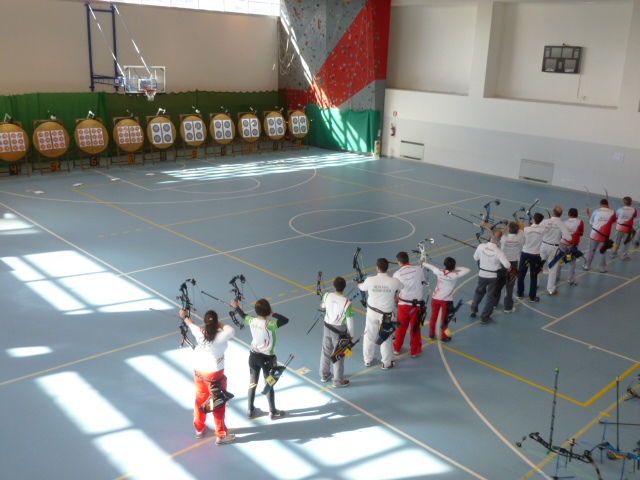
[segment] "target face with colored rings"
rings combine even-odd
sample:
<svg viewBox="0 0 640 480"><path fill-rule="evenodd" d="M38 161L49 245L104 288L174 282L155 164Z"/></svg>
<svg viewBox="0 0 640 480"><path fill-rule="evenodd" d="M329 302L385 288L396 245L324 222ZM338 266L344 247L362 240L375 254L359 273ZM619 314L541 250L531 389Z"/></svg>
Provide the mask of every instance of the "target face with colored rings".
<svg viewBox="0 0 640 480"><path fill-rule="evenodd" d="M87 119L83 120L77 120L76 127L74 134L74 138L77 146L82 150L87 153L94 155L100 154L107 148L108 142L108 132L102 123L95 119Z"/></svg>
<svg viewBox="0 0 640 480"><path fill-rule="evenodd" d="M260 122L256 115L252 114L244 114L241 118L239 122L242 128L239 129L242 137L245 141L250 142L254 142L258 140L260 136L261 132Z"/></svg>
<svg viewBox="0 0 640 480"><path fill-rule="evenodd" d="M195 147L201 146L203 144L206 137L206 127L201 117L196 115L190 115L183 118L181 125L180 132L183 140L187 145Z"/></svg>
<svg viewBox="0 0 640 480"><path fill-rule="evenodd" d="M264 126L266 134L271 140L275 141L279 140L283 138L286 132L286 124L285 120L283 116L280 112L276 111L272 111L267 114L264 121Z"/></svg>
<svg viewBox="0 0 640 480"><path fill-rule="evenodd" d="M309 122L308 118L304 112L298 110L290 113L289 120L289 126L293 136L296 138L302 138L306 136L309 131Z"/></svg>
<svg viewBox="0 0 640 480"><path fill-rule="evenodd" d="M69 147L70 141L68 133L62 124L52 121L45 121L36 128L33 133L33 142L38 152L44 156L51 158L57 158L65 154Z"/></svg>
<svg viewBox="0 0 640 480"><path fill-rule="evenodd" d="M153 147L161 149L170 148L174 144L176 136L176 131L174 126L168 116L157 116L153 117L147 117L147 133L153 145Z"/></svg>
<svg viewBox="0 0 640 480"><path fill-rule="evenodd" d="M232 142L236 134L235 125L229 116L225 114L218 114L213 117L210 122L211 138L217 143L221 145L225 145Z"/></svg>
<svg viewBox="0 0 640 480"><path fill-rule="evenodd" d="M29 142L27 132L16 124L8 123L0 124L0 160L12 162L22 159L26 154L29 147Z"/></svg>
<svg viewBox="0 0 640 480"><path fill-rule="evenodd" d="M136 120L129 118L119 120L116 124L113 131L114 139L119 148L130 153L135 152L141 148L144 142L144 134L141 126Z"/></svg>

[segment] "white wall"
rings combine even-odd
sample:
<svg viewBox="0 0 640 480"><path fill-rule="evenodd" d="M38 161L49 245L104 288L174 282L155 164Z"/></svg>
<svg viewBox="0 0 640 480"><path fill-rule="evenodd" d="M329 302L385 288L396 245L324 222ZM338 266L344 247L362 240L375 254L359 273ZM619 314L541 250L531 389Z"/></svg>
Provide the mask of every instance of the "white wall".
<svg viewBox="0 0 640 480"><path fill-rule="evenodd" d="M166 66L168 92L203 90L208 91L271 91L277 89L277 18L121 4L117 6L147 65ZM88 92L90 83L86 12L84 2L65 0L2 0L0 18L0 95L40 92ZM114 75L113 61L106 43L92 18L94 64L94 74ZM141 65L141 61L120 18L116 17L118 57L120 65ZM111 42L111 15L104 13L96 15L107 37ZM97 86L96 91L114 91L113 87ZM109 9L109 4L94 4L94 8Z"/></svg>
<svg viewBox="0 0 640 480"><path fill-rule="evenodd" d="M388 73L387 84L396 88L462 94L468 94L476 14L476 5L453 5L445 8L428 9L418 6L412 6L401 8L392 8L391 21L395 27L390 30L390 52L388 60Z"/></svg>
<svg viewBox="0 0 640 480"><path fill-rule="evenodd" d="M518 179L522 158L554 164L553 185L582 191L586 184L592 192L607 188L612 195L638 197L637 180L640 176L640 62L640 0L626 2L574 3L500 3L489 0L477 0L476 5L475 35L472 47L469 92L466 96L424 92L420 86L396 88L390 81L385 100L383 155L400 156L401 140L425 144L424 161L431 163ZM585 48L584 69L580 75L541 73L543 46L555 43L580 45ZM443 19L442 10L451 8L429 3L419 7L393 7L391 31L399 27L395 10L421 8L421 15ZM440 31L448 30L453 37L460 22L453 17L447 26L440 26ZM427 71L434 68L429 58L417 58L418 67ZM390 54L402 55L404 50L400 44L391 45ZM397 127L397 136L389 137L391 123ZM448 41L444 37L440 43L445 49ZM568 21L576 18L576 26Z"/></svg>

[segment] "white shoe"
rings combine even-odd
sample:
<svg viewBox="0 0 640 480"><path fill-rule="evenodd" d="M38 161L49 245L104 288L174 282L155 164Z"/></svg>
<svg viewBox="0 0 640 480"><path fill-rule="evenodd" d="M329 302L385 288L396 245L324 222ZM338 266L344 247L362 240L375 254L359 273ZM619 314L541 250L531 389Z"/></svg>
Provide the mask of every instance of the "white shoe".
<svg viewBox="0 0 640 480"><path fill-rule="evenodd" d="M514 306L512 309L506 310L505 308L504 313L507 314L514 313L516 310Z"/></svg>
<svg viewBox="0 0 640 480"><path fill-rule="evenodd" d="M236 439L235 434L227 434L225 437L216 439L215 444L218 446L220 446L231 443Z"/></svg>

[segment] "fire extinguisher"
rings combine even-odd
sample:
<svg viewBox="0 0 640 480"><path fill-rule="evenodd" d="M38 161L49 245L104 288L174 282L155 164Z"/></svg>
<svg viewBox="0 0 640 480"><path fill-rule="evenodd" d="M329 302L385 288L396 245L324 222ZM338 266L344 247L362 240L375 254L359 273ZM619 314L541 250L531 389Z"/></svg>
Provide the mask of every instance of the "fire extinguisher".
<svg viewBox="0 0 640 480"><path fill-rule="evenodd" d="M396 128L395 124L392 123L390 128L391 134L390 132L390 136L394 137L396 134Z"/></svg>

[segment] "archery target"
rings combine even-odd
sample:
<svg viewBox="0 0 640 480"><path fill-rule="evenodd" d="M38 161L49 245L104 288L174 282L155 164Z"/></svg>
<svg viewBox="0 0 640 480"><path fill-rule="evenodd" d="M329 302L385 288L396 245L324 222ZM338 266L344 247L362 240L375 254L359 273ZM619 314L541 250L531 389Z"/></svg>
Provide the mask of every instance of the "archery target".
<svg viewBox="0 0 640 480"><path fill-rule="evenodd" d="M148 120L147 130L147 134L154 147L159 148L168 148L172 146L175 140L175 128L172 123L167 117L161 116L157 116Z"/></svg>
<svg viewBox="0 0 640 480"><path fill-rule="evenodd" d="M4 123L0 125L0 159L9 162L17 161L24 157L28 149L29 145L28 137L25 131L17 124Z"/></svg>
<svg viewBox="0 0 640 480"><path fill-rule="evenodd" d="M102 152L107 148L108 140L108 134L106 129L101 122L94 119L87 119L78 122L74 134L76 145L85 152L91 154L98 154Z"/></svg>
<svg viewBox="0 0 640 480"><path fill-rule="evenodd" d="M34 145L39 153L50 158L57 158L65 154L69 147L69 136L65 128L60 123L52 121L45 121L39 125L34 131L33 136Z"/></svg>
<svg viewBox="0 0 640 480"><path fill-rule="evenodd" d="M206 140L206 128L201 118L197 116L189 116L184 118L181 124L180 132L183 140L186 144L196 147L201 145Z"/></svg>
<svg viewBox="0 0 640 480"><path fill-rule="evenodd" d="M286 123L284 118L281 113L276 111L272 111L267 114L264 120L264 128L267 135L270 139L275 141L279 140L285 136L286 130Z"/></svg>
<svg viewBox="0 0 640 480"><path fill-rule="evenodd" d="M210 125L211 137L217 143L223 145L231 143L234 139L236 134L235 125L230 117L225 114L218 114L211 119Z"/></svg>
<svg viewBox="0 0 640 480"><path fill-rule="evenodd" d="M135 119L127 118L117 122L114 128L114 139L119 148L128 152L134 152L140 149L144 142L144 136L143 131L139 123Z"/></svg>
<svg viewBox="0 0 640 480"><path fill-rule="evenodd" d="M308 134L309 130L309 121L307 115L302 111L292 111L289 117L289 130L295 138L303 138Z"/></svg>
<svg viewBox="0 0 640 480"><path fill-rule="evenodd" d="M261 129L259 119L253 114L244 114L239 121L239 128L240 134L243 139L248 142L254 142L258 140L261 133Z"/></svg>

